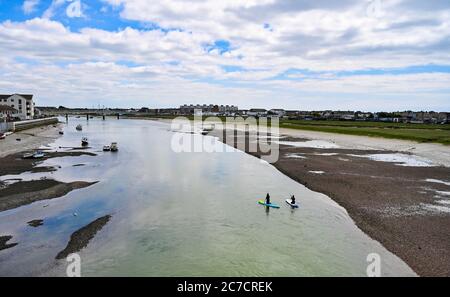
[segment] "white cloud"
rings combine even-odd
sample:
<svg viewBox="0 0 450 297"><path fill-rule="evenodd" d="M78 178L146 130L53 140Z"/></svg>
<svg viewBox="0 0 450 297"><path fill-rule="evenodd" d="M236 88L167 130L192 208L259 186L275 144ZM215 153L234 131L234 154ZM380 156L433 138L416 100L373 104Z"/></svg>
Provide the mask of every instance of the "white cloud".
<svg viewBox="0 0 450 297"><path fill-rule="evenodd" d="M39 4L40 0L25 0L22 6L22 9L25 14L29 14L35 11L37 5Z"/></svg>
<svg viewBox="0 0 450 297"><path fill-rule="evenodd" d="M398 104L387 105L407 108L410 103L406 98L412 98L425 105L434 97L441 109L450 109L450 102L441 99L449 94L449 79L447 73L434 73L337 76L334 72L368 69L400 68L427 64L450 65L450 3L437 0L426 5L419 1L393 0L358 1L354 0L331 1L321 0L242 0L228 1L168 0L150 2L143 0L103 0L105 5L119 11L122 18L147 24L156 24L167 30L146 30L127 27L112 32L88 27L72 31L60 22L52 20L56 12L67 3L66 12L69 17L84 17L81 1L53 0L43 17L21 22L6 21L0 24L0 55L5 62L1 68L3 74L1 83L4 88L30 88L45 89L45 82L17 72L15 68L26 67L15 59L26 59L34 63L33 72L37 77L49 77L55 90L46 92L46 100L51 100L51 94L62 94L70 92L70 86L83 90L98 91L98 99L118 98L111 90L116 90L124 99L129 91L138 102L150 97L159 104L189 100L211 101L224 99L241 101L241 106L280 104L288 106L297 100L316 105L326 102L335 106L341 104L328 98L356 97L366 93L365 98L397 98ZM231 50L223 53L219 49L205 50L205 45L211 45L218 40L225 40L231 43ZM380 1L380 12L368 15L368 6L375 1ZM282 80L281 75L292 69L302 69L306 72L286 74ZM371 102L358 100L359 109L370 106ZM223 65L236 67L234 72L224 71ZM309 98L323 98L323 102L309 101L305 96Z"/></svg>

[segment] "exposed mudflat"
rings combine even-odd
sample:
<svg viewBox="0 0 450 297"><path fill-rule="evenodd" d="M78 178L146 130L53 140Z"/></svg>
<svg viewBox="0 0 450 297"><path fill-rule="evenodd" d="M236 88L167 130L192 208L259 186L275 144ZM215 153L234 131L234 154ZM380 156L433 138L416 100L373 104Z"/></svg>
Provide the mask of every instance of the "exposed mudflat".
<svg viewBox="0 0 450 297"><path fill-rule="evenodd" d="M0 251L6 249L11 248L17 245L19 243L8 243L12 238L13 237L9 235L7 236L0 236Z"/></svg>
<svg viewBox="0 0 450 297"><path fill-rule="evenodd" d="M91 182L84 182L80 181L65 183L50 179L42 179L44 180L22 181L14 183L4 188L0 189L0 211L3 211L15 208L32 203L37 201L51 199L61 197L74 190L84 188L96 184Z"/></svg>
<svg viewBox="0 0 450 297"><path fill-rule="evenodd" d="M110 221L111 215L107 215L97 219L85 226L74 232L71 236L66 248L57 254L56 259L62 259L66 258L69 254L77 252L86 247L96 234L99 231Z"/></svg>
<svg viewBox="0 0 450 297"><path fill-rule="evenodd" d="M345 208L358 227L402 259L421 276L450 276L450 207L445 203L450 197L444 193L450 192L450 169L408 152L391 150L395 146L388 146L389 150L378 149L355 149L340 146L330 142L308 140L291 136L284 138L280 145L278 161L273 164L278 170L312 190L325 194ZM264 154L260 151L249 151L248 137L228 137L233 134L227 133L224 142L237 148L245 147L246 152L259 158ZM223 131L212 131L209 135L220 136ZM274 137L272 141L278 142L280 138ZM247 142L247 146L243 146L242 141Z"/></svg>
<svg viewBox="0 0 450 297"><path fill-rule="evenodd" d="M86 152L71 151L55 152L45 152L45 157L40 159L22 159L22 155L28 151L17 153L0 158L0 176L6 175L10 175L19 174L25 172L49 172L57 170L57 168L51 167L35 167L39 164L48 159L58 157L73 157L86 155L87 156L96 156L96 153Z"/></svg>

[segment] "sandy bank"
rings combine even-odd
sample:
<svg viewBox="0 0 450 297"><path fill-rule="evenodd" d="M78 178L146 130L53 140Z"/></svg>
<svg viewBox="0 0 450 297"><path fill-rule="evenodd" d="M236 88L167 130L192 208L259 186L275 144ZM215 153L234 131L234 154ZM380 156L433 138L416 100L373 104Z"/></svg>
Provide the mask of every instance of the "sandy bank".
<svg viewBox="0 0 450 297"><path fill-rule="evenodd" d="M4 140L0 140L0 158L9 155L18 153L23 151L32 150L38 148L51 142L60 136L59 132L62 128L62 124L58 124L56 125L51 125L39 127L34 128L15 133L8 136ZM17 141L18 138L21 141Z"/></svg>
<svg viewBox="0 0 450 297"><path fill-rule="evenodd" d="M19 243L10 243L8 244L7 242L12 239L12 236L8 235L9 236L0 236L0 251L6 249L11 248L17 245Z"/></svg>
<svg viewBox="0 0 450 297"><path fill-rule="evenodd" d="M110 221L111 215L107 215L97 219L85 226L81 228L72 234L66 248L57 254L56 259L62 259L66 258L69 254L77 252L86 247L96 234L99 231Z"/></svg>
<svg viewBox="0 0 450 297"><path fill-rule="evenodd" d="M49 179L44 180L28 181L22 181L11 184L7 187L0 189L0 212L36 202L37 201L51 199L61 197L74 190L91 186L95 183L77 181L69 183L65 183Z"/></svg>
<svg viewBox="0 0 450 297"><path fill-rule="evenodd" d="M421 143L410 141L371 137L339 134L320 132L292 129L280 128L280 134L292 136L293 137L327 141L335 144L342 148L366 150L384 150L411 153L430 160L439 165L450 167L450 146L433 143Z"/></svg>
<svg viewBox="0 0 450 297"><path fill-rule="evenodd" d="M63 152L46 152L44 158L38 159L23 159L22 157L24 152L22 152L10 155L4 157L0 157L0 176L7 175L15 174L19 174L25 172L50 172L57 170L53 167L42 167L44 166L37 167L35 166L48 159L57 157L82 156L84 155L89 156L96 156L96 153L86 152L65 151Z"/></svg>
<svg viewBox="0 0 450 297"><path fill-rule="evenodd" d="M397 140L371 139L369 144L357 144L362 138L343 135L318 135L319 133L306 133L289 130L289 137L282 140L292 145L280 145L279 158L273 165L283 173L314 191L325 194L345 208L358 227L374 239L380 242L389 250L401 258L418 274L424 276L450 276L450 235L450 208L440 204L440 201L450 201L444 193L450 193L450 168L442 166L413 166L418 162L406 165L400 162L385 162L367 156L385 156L399 153L396 149L406 148L403 141L399 147ZM248 137L227 137L224 141L231 146L243 148L243 141L248 142ZM246 152L259 158L262 152L249 152L247 143ZM211 131L212 136L220 136L223 131ZM371 142L381 140L377 146ZM442 161L448 162L443 156ZM443 146L435 145L445 150ZM422 146L421 151L427 151ZM428 154L423 155L427 157L432 157ZM382 143L389 143L385 147ZM297 197L301 204L301 197ZM414 144L418 147L423 144ZM328 143L333 145L323 145Z"/></svg>

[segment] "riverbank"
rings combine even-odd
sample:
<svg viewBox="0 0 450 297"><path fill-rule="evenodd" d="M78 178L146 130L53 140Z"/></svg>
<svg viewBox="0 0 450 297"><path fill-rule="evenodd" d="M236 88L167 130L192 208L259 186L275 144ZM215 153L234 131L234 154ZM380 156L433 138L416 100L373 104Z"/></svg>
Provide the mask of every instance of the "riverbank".
<svg viewBox="0 0 450 297"><path fill-rule="evenodd" d="M33 128L9 135L6 139L0 142L0 176L3 177L7 175L19 175L23 173L41 173L57 171L60 166L41 166L44 161L53 158L87 156L96 156L97 154L91 152L76 150L72 148L51 150L47 146L56 139L61 136L62 125L60 124L46 126ZM98 182L86 182L82 181L64 182L48 178L42 178L37 180L26 180L16 179L0 181L0 212L18 208L42 200L49 200L62 197L75 190L85 188L95 184ZM69 244L78 250L85 246L94 236L97 231L106 223L102 220L101 224L94 224L78 235L75 244ZM20 243L7 243L12 240L13 236L0 234L0 250L5 249L11 249ZM45 151L45 157L38 159L23 159L22 155L27 152L32 152L38 149ZM37 227L44 225L44 220L39 219L27 222L28 226Z"/></svg>
<svg viewBox="0 0 450 297"><path fill-rule="evenodd" d="M74 190L88 187L96 183L84 182L80 181L65 183L50 179L42 179L44 180L22 181L17 182L0 189L0 212L33 203L34 202L44 200L48 200L61 197Z"/></svg>
<svg viewBox="0 0 450 297"><path fill-rule="evenodd" d="M285 129L281 129L282 138L275 137L270 140L280 142L279 159L273 165L281 172L312 190L325 194L345 208L358 227L371 237L381 243L389 250L401 258L417 273L422 276L450 276L450 251L448 247L450 243L450 210L448 206L450 189L450 168L444 166L450 163L449 147L432 144L421 144L394 140ZM248 137L236 138L232 137L224 138L224 142L235 147L243 147L244 140L248 145ZM247 145L246 152L257 157L261 157L261 152L250 152ZM223 131L214 130L209 135L219 137ZM300 202L302 197L297 197Z"/></svg>
<svg viewBox="0 0 450 297"><path fill-rule="evenodd" d="M61 125L49 125L47 126L34 128L10 135L5 141L0 142L0 176L13 175L18 175L25 172L36 173L41 172L50 172L58 170L58 167L38 166L43 162L51 158L66 157L86 156L96 156L95 153L80 151L51 151L45 152L45 157L38 159L23 159L22 156L25 152L31 152L50 143L60 136ZM77 181L66 183L61 182L51 179L39 179L41 180L24 181L20 180L6 181L0 181L0 212L32 203L37 201L51 199L61 197L74 190L84 188L92 185L96 183Z"/></svg>
<svg viewBox="0 0 450 297"><path fill-rule="evenodd" d="M60 251L57 255L55 259L59 260L64 259L70 254L78 252L82 249L88 246L89 242L95 237L96 233L100 231L111 219L111 215L106 215L95 220L83 227L76 231L72 234L68 243L64 250Z"/></svg>
<svg viewBox="0 0 450 297"><path fill-rule="evenodd" d="M411 124L405 123L365 121L359 122L360 121L312 120L291 120L283 118L279 120L279 127L288 129L294 131L318 133L325 133L337 135L363 137L377 139L381 138L395 140L410 141L416 143L434 143L450 146L450 124ZM182 118L194 121L195 117L193 115L185 116L169 115L165 116L157 115L142 115L138 116L129 116L123 118L170 121ZM227 117L223 116L217 117L203 116L202 120L212 119L222 121L224 124L228 118L235 119L232 117Z"/></svg>
<svg viewBox="0 0 450 297"><path fill-rule="evenodd" d="M0 141L0 158L13 154L15 154L24 151L36 149L49 143L53 141L59 137L59 133L62 128L62 124L53 124L51 125L43 126L17 132L12 134L8 136L4 139Z"/></svg>

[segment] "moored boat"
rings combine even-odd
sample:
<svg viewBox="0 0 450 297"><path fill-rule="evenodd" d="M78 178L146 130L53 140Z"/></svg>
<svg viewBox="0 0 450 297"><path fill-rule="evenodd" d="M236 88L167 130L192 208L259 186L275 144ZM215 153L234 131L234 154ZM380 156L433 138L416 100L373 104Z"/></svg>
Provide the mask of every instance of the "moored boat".
<svg viewBox="0 0 450 297"><path fill-rule="evenodd" d="M35 153L26 153L22 155L22 158L25 159L29 159L33 158L34 154Z"/></svg>
<svg viewBox="0 0 450 297"><path fill-rule="evenodd" d="M103 151L111 151L111 146L107 145L103 146Z"/></svg>
<svg viewBox="0 0 450 297"><path fill-rule="evenodd" d="M82 145L83 146L87 146L88 144L88 138L84 137L83 137L81 141Z"/></svg>
<svg viewBox="0 0 450 297"><path fill-rule="evenodd" d="M82 125L80 124L76 126L76 130L78 131L82 131Z"/></svg>
<svg viewBox="0 0 450 297"><path fill-rule="evenodd" d="M38 158L42 158L46 155L41 151L37 151L33 154L33 158L38 159Z"/></svg>
<svg viewBox="0 0 450 297"><path fill-rule="evenodd" d="M118 146L116 142L112 142L110 147L111 151L115 152L118 151Z"/></svg>

